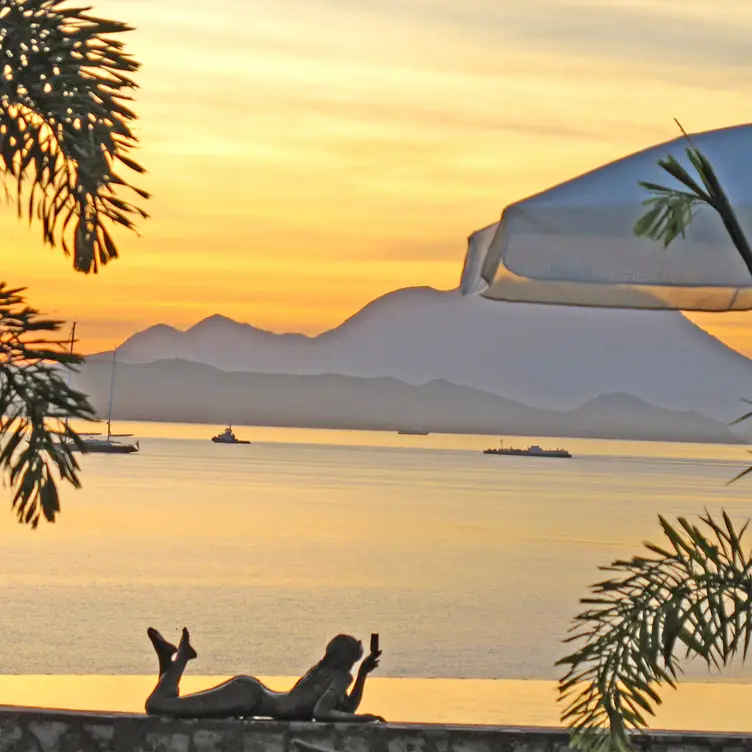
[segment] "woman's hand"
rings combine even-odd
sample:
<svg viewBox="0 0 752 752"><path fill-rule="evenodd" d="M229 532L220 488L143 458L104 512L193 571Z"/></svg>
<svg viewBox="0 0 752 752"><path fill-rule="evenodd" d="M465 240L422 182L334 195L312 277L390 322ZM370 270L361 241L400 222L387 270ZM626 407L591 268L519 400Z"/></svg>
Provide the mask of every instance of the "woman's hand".
<svg viewBox="0 0 752 752"><path fill-rule="evenodd" d="M382 651L380 650L370 654L362 661L359 671L365 674L369 674L377 668L379 664L379 659Z"/></svg>
<svg viewBox="0 0 752 752"><path fill-rule="evenodd" d="M369 714L364 714L359 717L368 722L375 722L386 723L386 720L382 717L377 715Z"/></svg>

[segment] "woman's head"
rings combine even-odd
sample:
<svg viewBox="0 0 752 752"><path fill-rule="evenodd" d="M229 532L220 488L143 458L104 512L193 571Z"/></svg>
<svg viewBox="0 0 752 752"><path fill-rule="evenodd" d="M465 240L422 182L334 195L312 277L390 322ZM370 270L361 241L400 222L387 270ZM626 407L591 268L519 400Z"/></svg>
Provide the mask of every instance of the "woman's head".
<svg viewBox="0 0 752 752"><path fill-rule="evenodd" d="M334 665L350 669L363 655L363 647L362 642L349 635L340 634L333 638L327 646L324 658L324 662L330 665Z"/></svg>

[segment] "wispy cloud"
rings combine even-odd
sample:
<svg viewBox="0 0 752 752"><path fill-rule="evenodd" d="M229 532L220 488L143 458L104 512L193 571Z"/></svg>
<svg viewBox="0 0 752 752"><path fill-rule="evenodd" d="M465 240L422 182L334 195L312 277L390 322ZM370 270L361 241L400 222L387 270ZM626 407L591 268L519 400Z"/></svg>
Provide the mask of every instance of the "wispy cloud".
<svg viewBox="0 0 752 752"><path fill-rule="evenodd" d="M718 69L738 68L747 71L752 57L747 40L752 29L752 17L747 0L511 0L502 3L491 0L470 0L460 3L449 0L385 0L377 4L364 4L373 12L377 7L383 13L450 31L457 39L470 34L474 41L488 41L529 50L569 52L582 57L601 57L676 63L693 69L700 63Z"/></svg>

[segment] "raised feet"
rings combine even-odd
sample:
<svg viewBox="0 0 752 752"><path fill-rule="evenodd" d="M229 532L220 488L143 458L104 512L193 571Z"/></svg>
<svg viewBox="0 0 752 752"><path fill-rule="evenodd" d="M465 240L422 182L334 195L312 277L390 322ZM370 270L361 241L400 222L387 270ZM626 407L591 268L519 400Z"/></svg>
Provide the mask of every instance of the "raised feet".
<svg viewBox="0 0 752 752"><path fill-rule="evenodd" d="M167 670L171 663L173 655L177 652L177 648L171 643L166 640L156 629L149 627L147 633L157 654L159 665L159 674L160 676Z"/></svg>
<svg viewBox="0 0 752 752"><path fill-rule="evenodd" d="M190 642L190 638L188 630L184 627L182 631L182 636L177 651L177 658L187 661L197 657L197 653L191 645Z"/></svg>
<svg viewBox="0 0 752 752"><path fill-rule="evenodd" d="M159 631L152 627L148 627L147 633L158 656L160 661L164 659L170 660L173 655L177 652L176 646L166 640Z"/></svg>

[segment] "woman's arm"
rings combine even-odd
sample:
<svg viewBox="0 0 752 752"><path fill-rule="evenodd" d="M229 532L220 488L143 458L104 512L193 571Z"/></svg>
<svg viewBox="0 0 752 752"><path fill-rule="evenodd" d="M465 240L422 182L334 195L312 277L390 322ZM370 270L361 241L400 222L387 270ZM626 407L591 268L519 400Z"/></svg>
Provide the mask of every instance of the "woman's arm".
<svg viewBox="0 0 752 752"><path fill-rule="evenodd" d="M348 704L352 712L356 712L361 702L367 676L378 667L381 650L369 655L362 663L359 669L357 677L352 689L348 697Z"/></svg>
<svg viewBox="0 0 752 752"><path fill-rule="evenodd" d="M343 706L342 699L346 698L348 706L350 699L346 693L350 678L342 676L336 679L317 702L313 714L314 721L323 721L364 723L378 721L385 722L382 717L370 714L358 714L338 709Z"/></svg>

